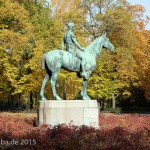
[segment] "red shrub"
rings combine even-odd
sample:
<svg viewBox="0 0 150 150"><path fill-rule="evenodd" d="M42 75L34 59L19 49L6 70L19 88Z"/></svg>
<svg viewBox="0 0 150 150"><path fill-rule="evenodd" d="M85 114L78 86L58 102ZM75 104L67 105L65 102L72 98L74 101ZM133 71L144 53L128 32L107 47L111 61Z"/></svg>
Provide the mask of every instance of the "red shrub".
<svg viewBox="0 0 150 150"><path fill-rule="evenodd" d="M47 125L43 125L39 127L33 127L33 119L35 122L35 118L19 118L11 116L0 116L0 138L4 141L11 141L15 140L19 142L19 145L11 144L5 144L1 143L0 149L12 149L31 150L29 149L44 150L89 150L128 150L149 150L150 148L150 117L141 116L135 115L136 116L127 115L115 116L102 114L100 117L101 129L96 129L91 127L81 126L82 127L72 126L60 125L53 127L48 127ZM23 142L25 143L20 143Z"/></svg>

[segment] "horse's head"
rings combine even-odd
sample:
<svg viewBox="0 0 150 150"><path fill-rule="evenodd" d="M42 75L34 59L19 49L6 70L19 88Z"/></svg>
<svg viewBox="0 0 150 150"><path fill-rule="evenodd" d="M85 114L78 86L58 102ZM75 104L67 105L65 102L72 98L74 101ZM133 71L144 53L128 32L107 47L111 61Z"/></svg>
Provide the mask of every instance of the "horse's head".
<svg viewBox="0 0 150 150"><path fill-rule="evenodd" d="M102 36L103 42L102 43L102 47L103 47L109 50L113 51L115 49L113 45L107 37L105 32L104 34L103 32Z"/></svg>

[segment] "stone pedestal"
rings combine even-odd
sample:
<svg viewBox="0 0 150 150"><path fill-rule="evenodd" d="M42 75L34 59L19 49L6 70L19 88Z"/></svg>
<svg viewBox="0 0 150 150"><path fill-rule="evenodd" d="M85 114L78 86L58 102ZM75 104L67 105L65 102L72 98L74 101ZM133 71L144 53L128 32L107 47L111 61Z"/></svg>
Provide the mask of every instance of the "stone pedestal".
<svg viewBox="0 0 150 150"><path fill-rule="evenodd" d="M99 128L99 110L98 105L96 100L64 100L60 101L52 100L48 100L46 101L40 101L39 104L39 110L38 115L39 121L39 125L44 124L52 125L52 126L65 123L67 125L71 123L73 125L79 126L83 125L90 126L94 127Z"/></svg>

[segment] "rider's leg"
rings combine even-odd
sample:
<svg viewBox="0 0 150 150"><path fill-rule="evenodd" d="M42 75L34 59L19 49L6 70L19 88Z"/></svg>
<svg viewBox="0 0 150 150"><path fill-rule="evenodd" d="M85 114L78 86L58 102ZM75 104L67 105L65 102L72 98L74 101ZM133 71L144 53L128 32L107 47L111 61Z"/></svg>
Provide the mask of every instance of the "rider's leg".
<svg viewBox="0 0 150 150"><path fill-rule="evenodd" d="M87 63L85 59L83 58L81 61L82 71L82 75L86 78L84 79L88 79L89 78L89 74L87 68L86 70L87 66Z"/></svg>
<svg viewBox="0 0 150 150"><path fill-rule="evenodd" d="M88 71L86 69L87 63L85 57L86 56L82 54L84 53L78 50L76 50L76 55L81 61L82 73L82 77L83 75L85 79L88 79L89 77Z"/></svg>

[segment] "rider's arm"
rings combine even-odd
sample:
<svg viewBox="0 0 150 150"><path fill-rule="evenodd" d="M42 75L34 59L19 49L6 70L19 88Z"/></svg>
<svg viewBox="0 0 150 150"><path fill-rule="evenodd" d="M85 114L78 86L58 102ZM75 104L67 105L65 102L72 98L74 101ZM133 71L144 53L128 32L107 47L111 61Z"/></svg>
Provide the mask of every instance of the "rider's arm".
<svg viewBox="0 0 150 150"><path fill-rule="evenodd" d="M72 36L72 40L79 49L84 50L81 46L77 41L74 34L72 32L71 38Z"/></svg>

